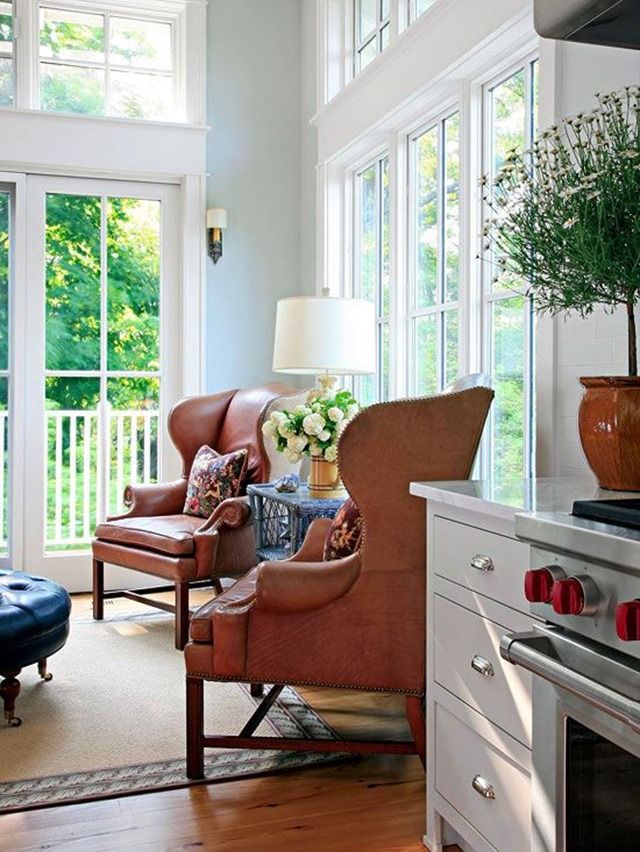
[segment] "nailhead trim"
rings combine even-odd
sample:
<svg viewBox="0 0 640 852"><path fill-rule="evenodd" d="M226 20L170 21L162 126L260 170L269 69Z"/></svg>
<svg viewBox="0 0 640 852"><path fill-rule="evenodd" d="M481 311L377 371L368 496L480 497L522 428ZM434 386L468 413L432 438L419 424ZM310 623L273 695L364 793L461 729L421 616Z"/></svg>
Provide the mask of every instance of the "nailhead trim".
<svg viewBox="0 0 640 852"><path fill-rule="evenodd" d="M377 686L350 685L348 684L297 680L295 681L287 681L286 685L297 686L313 686L325 688L350 689L375 692L405 694L423 697L425 692L408 688L389 688ZM251 679L243 677L231 676L218 676L214 677L202 672L195 672L187 671L187 677L197 677L212 682L260 683L279 683L279 678L266 677L259 679Z"/></svg>

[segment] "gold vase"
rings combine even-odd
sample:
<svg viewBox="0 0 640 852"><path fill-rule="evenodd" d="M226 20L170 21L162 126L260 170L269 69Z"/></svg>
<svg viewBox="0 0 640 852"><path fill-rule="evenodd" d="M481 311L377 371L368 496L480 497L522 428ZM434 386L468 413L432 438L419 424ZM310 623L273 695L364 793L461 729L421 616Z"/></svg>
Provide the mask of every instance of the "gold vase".
<svg viewBox="0 0 640 852"><path fill-rule="evenodd" d="M310 473L308 479L309 496L315 498L322 498L327 499L344 497L345 493L345 489L341 481L337 464L321 458L310 457Z"/></svg>

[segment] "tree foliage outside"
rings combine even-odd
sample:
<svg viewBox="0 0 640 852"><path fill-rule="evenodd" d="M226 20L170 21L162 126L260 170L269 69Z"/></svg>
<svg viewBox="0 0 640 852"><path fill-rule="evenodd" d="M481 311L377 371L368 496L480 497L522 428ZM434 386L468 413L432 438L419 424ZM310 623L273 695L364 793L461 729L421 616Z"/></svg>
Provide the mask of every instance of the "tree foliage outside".
<svg viewBox="0 0 640 852"><path fill-rule="evenodd" d="M41 106L45 110L94 115L111 115L128 118L152 119L170 117L174 100L170 24L112 16L107 19L101 14L52 9L42 9L40 35ZM109 54L106 53L107 25L109 29ZM104 67L109 66L109 84Z"/></svg>
<svg viewBox="0 0 640 852"><path fill-rule="evenodd" d="M60 525L66 537L77 537L72 523L71 476L71 447L76 445L75 492L85 494L85 479L91 498L93 527L97 501L97 418L89 416L96 412L101 398L101 379L82 375L88 371L101 371L106 377L106 396L114 411L141 411L121 419L114 413L111 424L111 471L117 470L118 464L139 481L144 477L144 449L151 454L149 469L153 478L157 471L157 420L154 416L145 449L144 411L157 412L159 404L159 378L134 375L135 373L159 371L160 264L159 237L159 202L135 199L49 194L46 207L46 368L55 374L46 377L46 409L80 413L81 417L66 414L58 427L55 415L48 418L48 539L60 538ZM112 475L110 501L113 508L121 505L117 479ZM56 516L56 483L62 478L62 518ZM62 468L56 458L56 445L62 440ZM106 358L101 353L101 336L106 329ZM128 377L111 375L115 370L134 373ZM76 375L54 375L60 371L73 371ZM106 227L102 245L102 216ZM84 449L89 446L88 465ZM106 312L102 307L106 295Z"/></svg>
<svg viewBox="0 0 640 852"><path fill-rule="evenodd" d="M446 306L457 301L459 296L459 230L460 202L459 113L454 113L443 122L426 131L415 141L416 198L416 225L414 311L432 311L414 318L414 391L422 396L439 392L438 373L439 350L442 349L442 385L446 386L457 377L459 370L459 331L458 308Z"/></svg>
<svg viewBox="0 0 640 852"><path fill-rule="evenodd" d="M10 3L0 2L0 106L11 106L14 101L14 40L12 7Z"/></svg>
<svg viewBox="0 0 640 852"><path fill-rule="evenodd" d="M528 282L522 275L512 275L499 280L491 279L493 292L512 291L518 295L504 295L490 304L491 371L495 393L491 416L492 439L491 443L492 471L498 480L519 480L525 473L526 397L526 353L525 348L528 301L525 295ZM524 151L526 141L527 103L528 94L525 71L520 70L494 88L491 94L492 128L490 168L492 176L498 174L513 151ZM492 264L500 263L500 251L489 254ZM535 85L533 103L529 106L530 112L536 114ZM487 244L485 250L493 248Z"/></svg>

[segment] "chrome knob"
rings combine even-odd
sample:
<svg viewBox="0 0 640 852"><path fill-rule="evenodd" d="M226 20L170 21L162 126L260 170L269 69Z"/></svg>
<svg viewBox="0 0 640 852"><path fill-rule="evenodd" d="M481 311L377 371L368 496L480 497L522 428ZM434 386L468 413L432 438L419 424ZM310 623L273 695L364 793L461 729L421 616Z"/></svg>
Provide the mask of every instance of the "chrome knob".
<svg viewBox="0 0 640 852"><path fill-rule="evenodd" d="M471 567L479 571L486 572L494 571L495 567L491 557L481 554L475 554L472 558L470 562Z"/></svg>
<svg viewBox="0 0 640 852"><path fill-rule="evenodd" d="M486 799L496 799L495 788L484 778L480 775L476 775L472 781L472 785L473 789Z"/></svg>
<svg viewBox="0 0 640 852"><path fill-rule="evenodd" d="M475 655L471 661L471 667L480 674L485 677L495 677L495 671L491 662L485 658L479 655Z"/></svg>

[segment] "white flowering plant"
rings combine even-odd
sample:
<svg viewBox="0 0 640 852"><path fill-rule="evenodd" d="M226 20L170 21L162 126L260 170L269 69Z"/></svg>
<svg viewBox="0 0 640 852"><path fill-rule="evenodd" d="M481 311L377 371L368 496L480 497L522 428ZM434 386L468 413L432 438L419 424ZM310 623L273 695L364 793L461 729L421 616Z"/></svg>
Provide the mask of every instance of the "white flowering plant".
<svg viewBox="0 0 640 852"><path fill-rule="evenodd" d="M640 297L640 88L630 86L620 91L597 96L598 106L592 111L569 118L543 132L529 151L511 150L492 182L487 175L480 180L489 213L482 232L484 250L492 250L492 260L496 267L495 282L514 289L524 288L540 312L558 313L573 310L586 317L598 304L610 309L624 305L627 314L629 376L638 375L636 331L634 308Z"/></svg>
<svg viewBox="0 0 640 852"><path fill-rule="evenodd" d="M309 392L305 403L297 405L293 411L274 411L262 426L263 436L274 439L278 451L283 452L290 463L298 463L304 455L323 459L329 462L335 462L337 458L337 446L339 438L346 425L361 408L349 390L342 390L328 397L320 390L315 389Z"/></svg>

